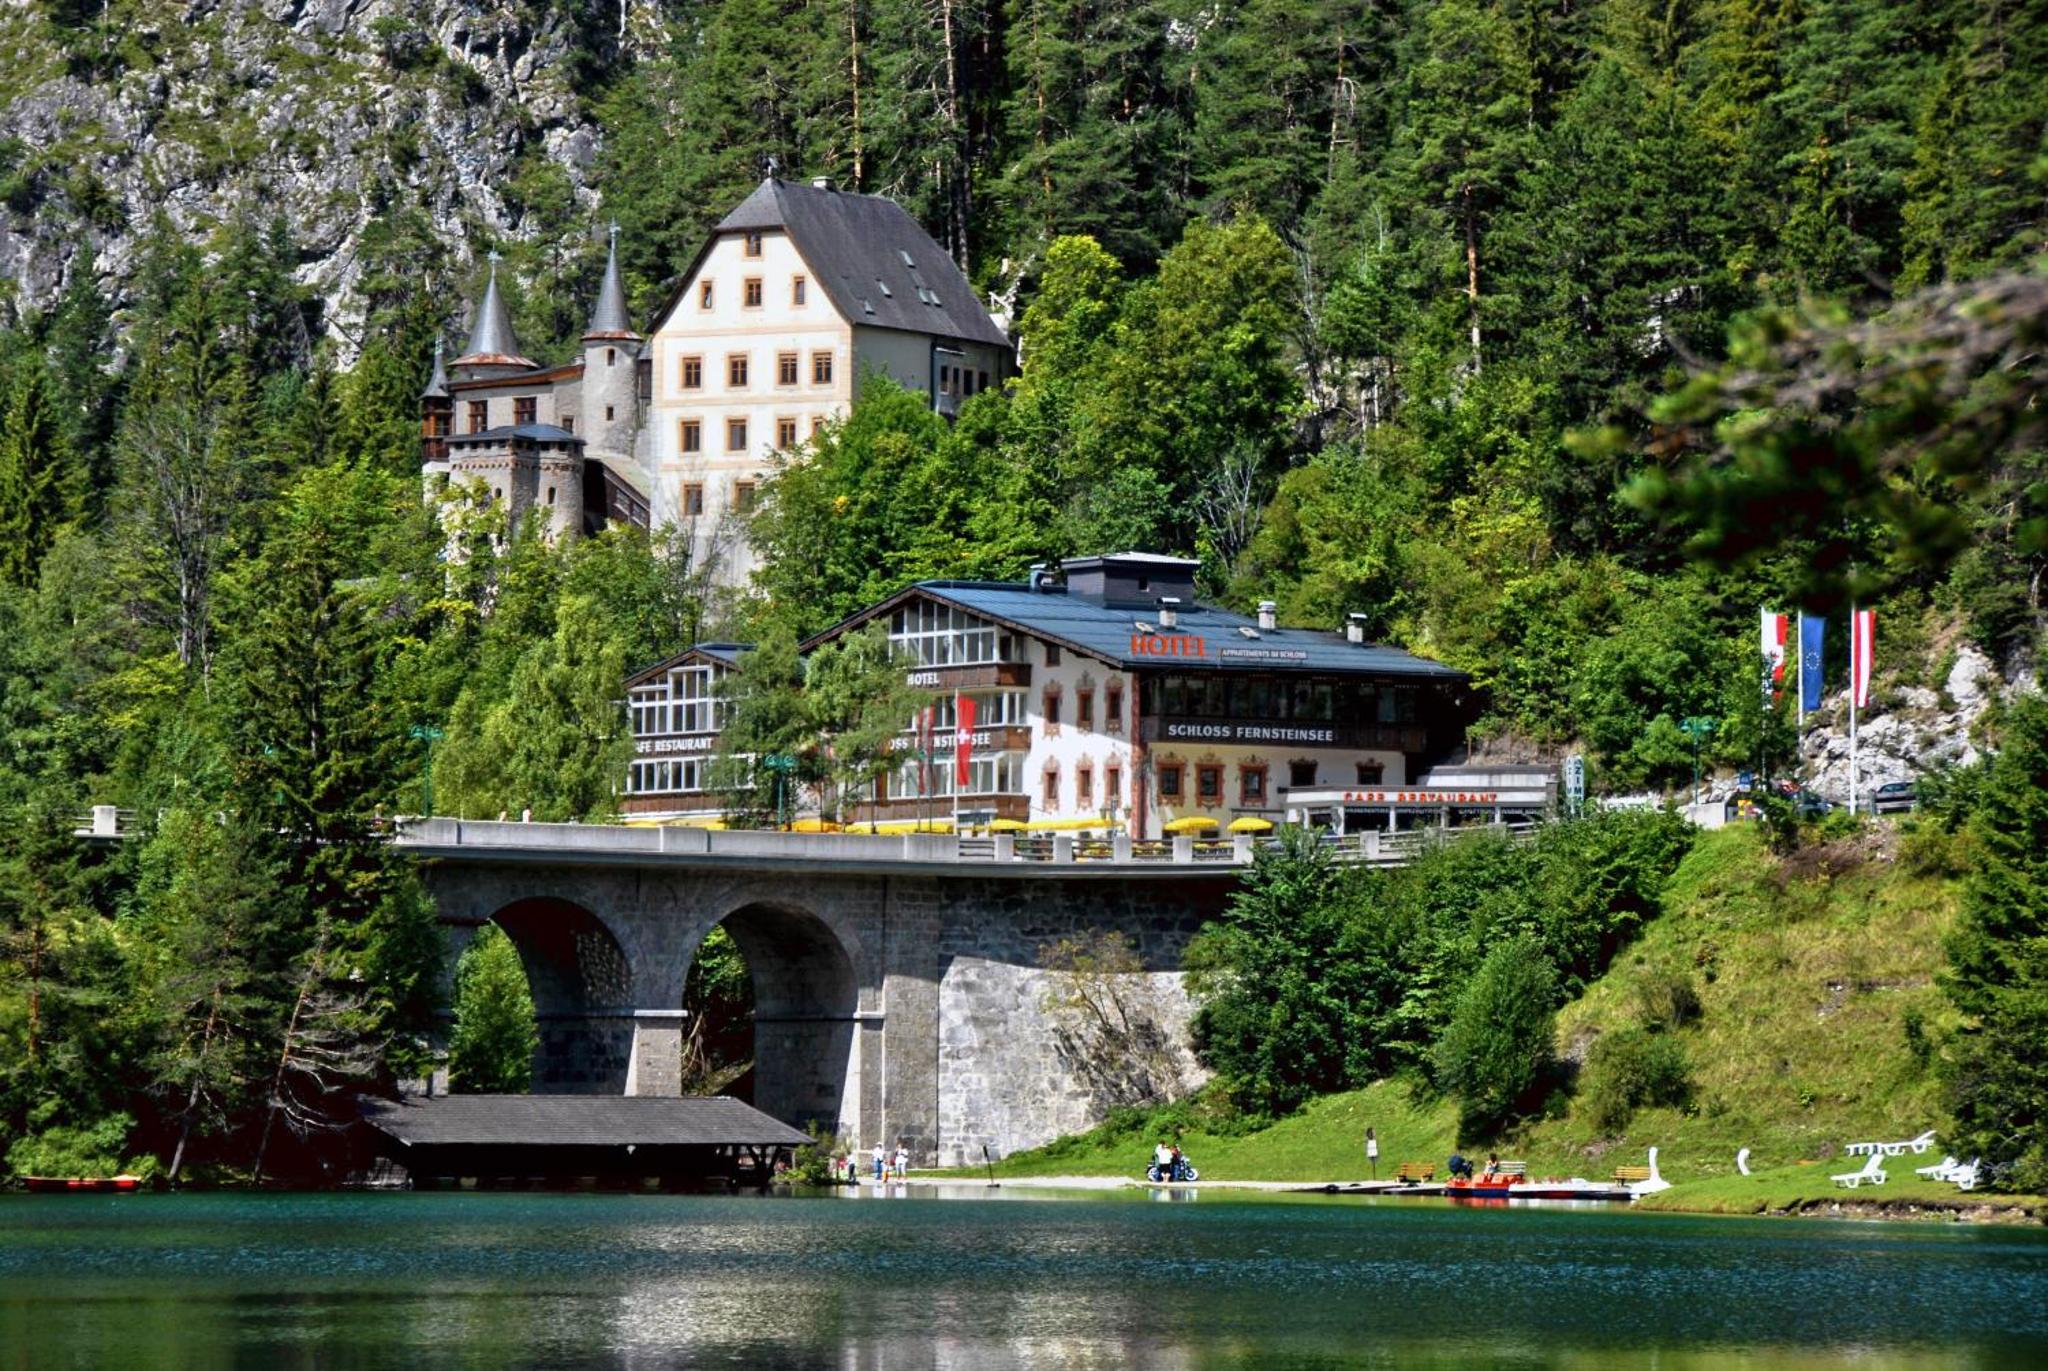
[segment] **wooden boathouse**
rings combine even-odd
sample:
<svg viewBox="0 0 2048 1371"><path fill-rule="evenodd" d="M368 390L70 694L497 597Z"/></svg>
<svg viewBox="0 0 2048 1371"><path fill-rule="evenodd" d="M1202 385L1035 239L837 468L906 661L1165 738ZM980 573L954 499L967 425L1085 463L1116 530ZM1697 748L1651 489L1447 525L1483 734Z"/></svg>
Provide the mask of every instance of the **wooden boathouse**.
<svg viewBox="0 0 2048 1371"><path fill-rule="evenodd" d="M640 1185L652 1182L667 1187L695 1187L720 1183L765 1185L793 1148L811 1141L805 1134L731 1097L516 1095L449 1095L366 1101L361 1109L375 1152L403 1170L416 1189L471 1181L492 1186Z"/></svg>

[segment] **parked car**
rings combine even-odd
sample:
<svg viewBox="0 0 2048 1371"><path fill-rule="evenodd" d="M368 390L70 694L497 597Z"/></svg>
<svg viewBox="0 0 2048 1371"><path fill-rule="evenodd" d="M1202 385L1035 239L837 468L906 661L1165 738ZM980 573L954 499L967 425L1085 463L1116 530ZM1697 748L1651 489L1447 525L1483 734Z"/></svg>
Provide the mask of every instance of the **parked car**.
<svg viewBox="0 0 2048 1371"><path fill-rule="evenodd" d="M1872 811L1879 814L1911 811L1918 805L1915 784L1910 781L1894 781L1878 786L1872 796Z"/></svg>
<svg viewBox="0 0 2048 1371"><path fill-rule="evenodd" d="M1836 807L1832 801L1812 791L1801 790L1790 798L1796 815L1803 819L1816 819L1826 816Z"/></svg>

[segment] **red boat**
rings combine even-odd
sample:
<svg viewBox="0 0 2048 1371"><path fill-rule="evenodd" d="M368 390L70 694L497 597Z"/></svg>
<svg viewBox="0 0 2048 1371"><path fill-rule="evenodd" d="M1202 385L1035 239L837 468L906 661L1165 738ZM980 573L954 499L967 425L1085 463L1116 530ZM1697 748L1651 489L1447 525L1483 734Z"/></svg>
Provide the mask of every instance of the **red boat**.
<svg viewBox="0 0 2048 1371"><path fill-rule="evenodd" d="M37 1193L123 1193L138 1191L142 1184L141 1178L124 1174L111 1177L24 1177L24 1184L29 1191Z"/></svg>
<svg viewBox="0 0 2048 1371"><path fill-rule="evenodd" d="M1443 1193L1454 1199L1495 1200L1629 1200L1633 1195L1627 1186L1595 1182L1576 1177L1564 1180L1533 1180L1522 1174L1497 1174L1491 1176L1457 1177L1446 1183Z"/></svg>

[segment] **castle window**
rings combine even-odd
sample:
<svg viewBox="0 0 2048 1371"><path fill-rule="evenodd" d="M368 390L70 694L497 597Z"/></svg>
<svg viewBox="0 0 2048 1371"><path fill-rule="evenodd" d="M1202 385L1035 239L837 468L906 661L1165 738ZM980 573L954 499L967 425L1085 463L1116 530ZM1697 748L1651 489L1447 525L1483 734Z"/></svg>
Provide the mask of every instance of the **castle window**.
<svg viewBox="0 0 2048 1371"><path fill-rule="evenodd" d="M726 447L728 451L744 451L748 443L748 424L745 418L732 418L727 421Z"/></svg>
<svg viewBox="0 0 2048 1371"><path fill-rule="evenodd" d="M1094 690L1084 689L1077 691L1076 725L1080 730L1087 731L1094 731Z"/></svg>
<svg viewBox="0 0 2048 1371"><path fill-rule="evenodd" d="M608 347L606 350L606 362L607 368L616 364L616 349Z"/></svg>
<svg viewBox="0 0 2048 1371"><path fill-rule="evenodd" d="M743 238L745 256L751 258L758 258L762 256L763 246L763 234L759 231L747 231Z"/></svg>
<svg viewBox="0 0 2048 1371"><path fill-rule="evenodd" d="M755 482L751 480L739 480L734 483L732 508L739 513L748 513L754 506L756 487Z"/></svg>
<svg viewBox="0 0 2048 1371"><path fill-rule="evenodd" d="M755 276L744 279L743 288L743 305L749 308L759 308L763 302L763 279Z"/></svg>
<svg viewBox="0 0 2048 1371"><path fill-rule="evenodd" d="M735 353L728 356L728 387L734 389L744 389L749 383L749 355L744 353Z"/></svg>
<svg viewBox="0 0 2048 1371"><path fill-rule="evenodd" d="M1043 775L1043 791L1044 807L1049 810L1057 809L1059 802L1060 774L1058 762L1049 762Z"/></svg>
<svg viewBox="0 0 2048 1371"><path fill-rule="evenodd" d="M807 294L807 278L802 275L797 275L792 278L791 298L793 307L801 307L806 304Z"/></svg>
<svg viewBox="0 0 2048 1371"><path fill-rule="evenodd" d="M1113 810L1122 807L1122 771L1118 765L1111 765L1106 768L1103 800L1106 807Z"/></svg>
<svg viewBox="0 0 2048 1371"><path fill-rule="evenodd" d="M830 350L812 353L813 383L822 385L831 383L833 379L833 354Z"/></svg>
<svg viewBox="0 0 2048 1371"><path fill-rule="evenodd" d="M811 420L810 434L814 437L820 435L824 430L826 422L825 416L819 415L814 415Z"/></svg>
<svg viewBox="0 0 2048 1371"><path fill-rule="evenodd" d="M793 351L779 353L777 364L777 385L792 386L799 382L799 354Z"/></svg>
<svg viewBox="0 0 2048 1371"><path fill-rule="evenodd" d="M701 356L685 356L680 361L680 386L684 389L700 389L703 384L703 360Z"/></svg>
<svg viewBox="0 0 2048 1371"><path fill-rule="evenodd" d="M701 517L704 512L704 487L702 483L693 482L683 485L682 512L685 517Z"/></svg>
<svg viewBox="0 0 2048 1371"><path fill-rule="evenodd" d="M605 420L611 423L614 419L614 406L607 405L605 408Z"/></svg>
<svg viewBox="0 0 2048 1371"><path fill-rule="evenodd" d="M714 300L714 284L711 280L707 279L700 282L699 299L701 309L712 309Z"/></svg>
<svg viewBox="0 0 2048 1371"><path fill-rule="evenodd" d="M1289 762L1289 779L1291 787L1310 787L1316 784L1317 764L1314 760L1297 760Z"/></svg>
<svg viewBox="0 0 2048 1371"><path fill-rule="evenodd" d="M574 414L563 414L559 416L560 426L567 432L574 433L576 420Z"/></svg>
<svg viewBox="0 0 2048 1371"><path fill-rule="evenodd" d="M1265 765L1241 765L1239 769L1240 787L1240 804L1245 807L1262 807L1266 804L1268 769Z"/></svg>
<svg viewBox="0 0 2048 1371"><path fill-rule="evenodd" d="M1356 784L1363 786L1369 785L1376 786L1383 782L1384 774L1384 764L1377 761L1372 762L1360 762L1356 764Z"/></svg>
<svg viewBox="0 0 2048 1371"><path fill-rule="evenodd" d="M1110 684L1105 691L1105 732L1118 733L1122 732L1123 692L1121 684Z"/></svg>
<svg viewBox="0 0 2048 1371"><path fill-rule="evenodd" d="M556 500L556 488L550 485L546 491L546 504L551 506L555 504Z"/></svg>
<svg viewBox="0 0 2048 1371"><path fill-rule="evenodd" d="M535 397L517 397L514 401L514 424L519 425L529 425L536 423L537 413L537 402Z"/></svg>
<svg viewBox="0 0 2048 1371"><path fill-rule="evenodd" d="M778 448L786 449L795 447L798 440L798 426L795 418L779 418L776 422L776 442Z"/></svg>
<svg viewBox="0 0 2048 1371"><path fill-rule="evenodd" d="M685 454L702 452L702 442L701 421L694 419L684 419L679 424L679 450Z"/></svg>
<svg viewBox="0 0 2048 1371"><path fill-rule="evenodd" d="M1199 765L1197 769L1197 787L1198 803L1205 807L1212 807L1221 803L1223 784L1222 780L1223 768L1219 765Z"/></svg>
<svg viewBox="0 0 2048 1371"><path fill-rule="evenodd" d="M1077 807L1084 810L1093 808L1093 769L1091 764L1084 762L1078 766L1076 773L1077 799Z"/></svg>
<svg viewBox="0 0 2048 1371"><path fill-rule="evenodd" d="M482 432L487 426L488 402L481 400L472 400L467 403L467 425L466 432L473 433Z"/></svg>

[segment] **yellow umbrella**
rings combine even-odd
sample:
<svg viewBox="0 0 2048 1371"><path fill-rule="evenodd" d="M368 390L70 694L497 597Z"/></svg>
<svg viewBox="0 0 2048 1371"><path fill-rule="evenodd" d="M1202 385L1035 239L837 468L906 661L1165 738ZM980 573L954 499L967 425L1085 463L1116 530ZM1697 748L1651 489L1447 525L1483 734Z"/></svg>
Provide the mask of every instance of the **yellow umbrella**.
<svg viewBox="0 0 2048 1371"><path fill-rule="evenodd" d="M1269 820L1254 816L1242 816L1232 821L1228 826L1229 831L1235 833L1264 833L1272 831L1274 824Z"/></svg>
<svg viewBox="0 0 2048 1371"><path fill-rule="evenodd" d="M1164 831L1171 833L1190 833L1215 829L1218 825L1218 820L1207 816L1194 815L1184 817L1168 822L1162 826Z"/></svg>
<svg viewBox="0 0 2048 1371"><path fill-rule="evenodd" d="M789 831L800 833L838 833L843 831L841 824L819 818L808 817L795 820L791 823Z"/></svg>

